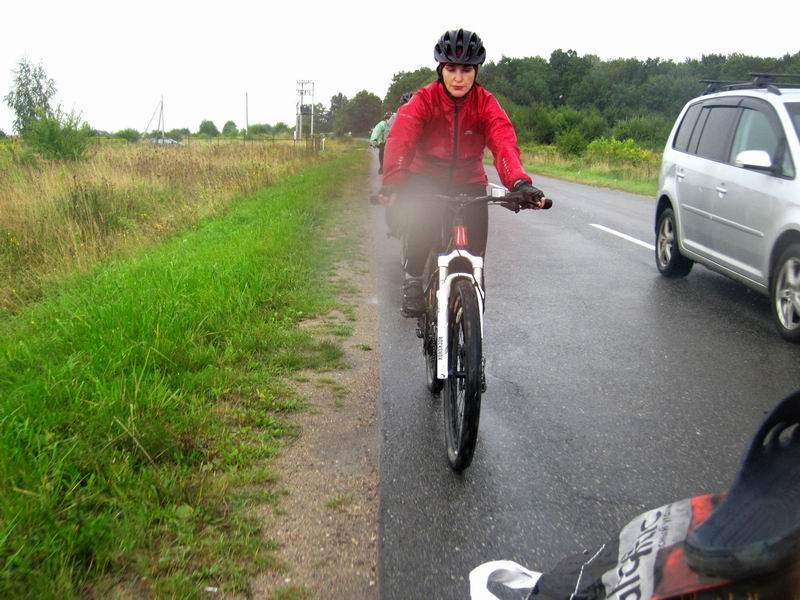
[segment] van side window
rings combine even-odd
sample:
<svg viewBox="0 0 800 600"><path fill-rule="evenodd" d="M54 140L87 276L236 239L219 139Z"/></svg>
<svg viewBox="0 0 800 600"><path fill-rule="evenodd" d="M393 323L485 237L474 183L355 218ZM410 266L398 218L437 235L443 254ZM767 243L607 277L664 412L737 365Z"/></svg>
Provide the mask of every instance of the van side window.
<svg viewBox="0 0 800 600"><path fill-rule="evenodd" d="M688 152L691 154L696 154L698 143L706 121L710 113L710 108L707 107L702 109L691 135L688 147Z"/></svg>
<svg viewBox="0 0 800 600"><path fill-rule="evenodd" d="M727 162L729 157L729 146L740 108L733 106L711 106L697 146L696 155L720 162Z"/></svg>
<svg viewBox="0 0 800 600"><path fill-rule="evenodd" d="M690 138L696 123L702 107L702 103L698 103L691 106L686 112L675 137L673 147L675 149L682 152L687 152Z"/></svg>
<svg viewBox="0 0 800 600"><path fill-rule="evenodd" d="M767 115L760 110L744 108L733 142L728 162L734 163L739 153L746 150L763 150L768 154L772 162L782 159L781 174L790 177L794 177L794 171L788 151L778 154L782 147L780 137L771 124Z"/></svg>

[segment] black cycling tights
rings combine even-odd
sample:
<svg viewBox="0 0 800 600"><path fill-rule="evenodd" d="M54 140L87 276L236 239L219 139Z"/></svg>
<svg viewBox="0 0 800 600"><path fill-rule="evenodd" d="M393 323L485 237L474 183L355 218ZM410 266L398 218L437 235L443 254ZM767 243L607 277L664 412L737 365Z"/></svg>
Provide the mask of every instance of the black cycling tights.
<svg viewBox="0 0 800 600"><path fill-rule="evenodd" d="M442 251L442 221L447 219L447 232L452 226L452 213L436 200L435 194L445 192L430 191L430 187L420 189L421 186L411 184L400 196L398 201L405 237L405 270L408 275L414 277L422 276L430 250ZM472 255L485 257L488 231L488 206L483 203L466 208L462 213L468 232L468 250ZM460 186L454 191L447 192L448 196L463 193L473 196L485 195L486 191L483 185Z"/></svg>

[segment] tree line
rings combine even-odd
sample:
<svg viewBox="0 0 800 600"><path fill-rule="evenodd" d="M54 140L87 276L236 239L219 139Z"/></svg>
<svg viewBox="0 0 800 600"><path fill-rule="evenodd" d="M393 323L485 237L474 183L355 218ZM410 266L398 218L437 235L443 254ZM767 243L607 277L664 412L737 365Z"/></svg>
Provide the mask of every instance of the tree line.
<svg viewBox="0 0 800 600"><path fill-rule="evenodd" d="M750 72L800 74L800 52L775 58L755 57L737 53L729 55L711 54L681 62L651 58L644 60L629 58L603 60L592 54L580 56L573 50L557 49L548 57L503 58L483 65L479 70L478 81L495 94L514 124L521 143L553 144L564 154L581 154L592 140L602 138L631 139L641 147L660 150L676 117L685 102L701 93L705 86L700 80L742 81L751 79ZM15 72L15 86L4 99L16 114L14 130L40 145L55 147L55 153L80 154L93 130L74 113L67 114L49 105L56 91L54 82L47 77L41 65L35 66L23 58ZM435 71L427 66L413 71L394 74L384 99L364 89L350 98L341 93L334 95L328 106L318 102L313 108L315 133L366 136L385 113L397 111L401 94L418 89L437 78ZM288 135L295 128L284 123L251 125L246 132L231 121L224 123L221 133L211 120L203 120L196 133L201 137ZM114 135L133 142L145 135L133 129L124 129ZM164 136L179 140L192 135L187 127L164 132ZM303 132L310 132L312 106L303 106ZM57 142L68 137L68 150L59 149Z"/></svg>
<svg viewBox="0 0 800 600"><path fill-rule="evenodd" d="M550 57L501 58L498 62L489 62L480 68L477 80L496 96L512 120L521 143L554 144L566 153L581 153L591 140L604 137L633 140L644 148L661 149L677 114L688 100L701 94L706 85L700 80L747 81L752 79L750 73L800 73L800 52L774 59L737 54L726 55L711 54L681 62L651 58L644 60L629 58L603 60L593 55L579 55L573 50L554 50ZM400 72L394 75L383 101L366 91L359 92L351 101L339 93L332 98L324 126L334 133L367 134L386 111L396 111L402 93L418 89L436 78L435 70L425 67L412 72Z"/></svg>

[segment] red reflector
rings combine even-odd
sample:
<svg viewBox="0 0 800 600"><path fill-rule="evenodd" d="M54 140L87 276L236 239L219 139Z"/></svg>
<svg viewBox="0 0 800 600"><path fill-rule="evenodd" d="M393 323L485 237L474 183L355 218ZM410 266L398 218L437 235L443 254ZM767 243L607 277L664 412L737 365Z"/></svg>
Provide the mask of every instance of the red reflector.
<svg viewBox="0 0 800 600"><path fill-rule="evenodd" d="M467 230L465 225L454 225L453 230L454 246L461 248L468 246Z"/></svg>

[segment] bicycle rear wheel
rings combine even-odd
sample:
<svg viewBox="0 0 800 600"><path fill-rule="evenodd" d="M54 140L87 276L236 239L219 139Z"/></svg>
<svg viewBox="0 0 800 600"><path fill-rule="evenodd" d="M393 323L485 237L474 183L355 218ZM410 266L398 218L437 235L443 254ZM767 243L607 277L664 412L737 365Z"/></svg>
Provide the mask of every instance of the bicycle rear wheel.
<svg viewBox="0 0 800 600"><path fill-rule="evenodd" d="M481 392L481 363L482 351L481 328L478 302L474 285L466 279L457 279L451 289L449 310L448 363L448 378L444 381L443 398L443 409L445 424L445 432L448 460L452 469L459 472L465 469L471 464L476 443L480 416Z"/></svg>
<svg viewBox="0 0 800 600"><path fill-rule="evenodd" d="M423 319L423 352L426 369L426 384L429 391L434 395L438 395L441 390L443 385L443 380L437 378L437 338L435 290L429 290L426 305L426 313Z"/></svg>
<svg viewBox="0 0 800 600"><path fill-rule="evenodd" d="M422 320L423 346L423 354L426 370L426 385L429 391L435 396L439 394L443 386L443 380L437 378L437 306L436 293L438 288L436 270L436 254L432 252L428 258L425 270L423 274L423 280L428 282L425 292L425 302L426 310Z"/></svg>

